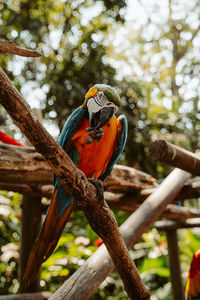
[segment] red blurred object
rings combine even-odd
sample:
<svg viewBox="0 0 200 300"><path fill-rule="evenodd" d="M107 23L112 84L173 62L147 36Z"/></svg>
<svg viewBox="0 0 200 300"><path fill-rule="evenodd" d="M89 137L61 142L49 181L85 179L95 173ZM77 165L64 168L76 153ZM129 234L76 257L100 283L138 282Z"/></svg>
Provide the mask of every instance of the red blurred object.
<svg viewBox="0 0 200 300"><path fill-rule="evenodd" d="M163 241L157 245L159 248L160 248L167 245L167 241L165 240Z"/></svg>
<svg viewBox="0 0 200 300"><path fill-rule="evenodd" d="M13 271L12 269L8 269L6 272L6 276L9 277L12 275Z"/></svg>
<svg viewBox="0 0 200 300"><path fill-rule="evenodd" d="M103 244L103 240L99 237L94 243L94 245L98 247L102 245Z"/></svg>
<svg viewBox="0 0 200 300"><path fill-rule="evenodd" d="M6 144L9 144L19 146L24 146L18 142L14 139L8 135L1 131L0 132L0 141Z"/></svg>
<svg viewBox="0 0 200 300"><path fill-rule="evenodd" d="M186 293L187 297L186 298L187 300L200 299L200 249L198 249L195 253L193 257L188 275L186 286Z"/></svg>
<svg viewBox="0 0 200 300"><path fill-rule="evenodd" d="M200 273L200 249L199 249L195 252L195 256L194 254L191 264L189 275L190 278L192 278L196 276L199 271Z"/></svg>

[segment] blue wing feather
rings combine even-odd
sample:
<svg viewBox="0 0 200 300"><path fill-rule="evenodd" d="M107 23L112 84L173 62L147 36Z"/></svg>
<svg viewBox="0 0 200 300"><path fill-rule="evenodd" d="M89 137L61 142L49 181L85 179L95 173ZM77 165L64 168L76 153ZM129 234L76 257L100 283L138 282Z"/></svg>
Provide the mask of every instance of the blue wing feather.
<svg viewBox="0 0 200 300"><path fill-rule="evenodd" d="M86 111L81 107L78 107L70 116L65 123L59 138L58 142L62 148L66 149L70 142L72 137L77 130L80 124L80 123L86 115Z"/></svg>
<svg viewBox="0 0 200 300"><path fill-rule="evenodd" d="M127 138L128 126L127 120L125 116L126 115L120 115L119 120L121 124L121 131L120 131L117 139L116 148L108 164L106 169L102 175L101 174L99 178L97 178L103 181L111 172L113 168L113 167L117 162L119 160L120 156L124 149L126 142Z"/></svg>
<svg viewBox="0 0 200 300"><path fill-rule="evenodd" d="M78 107L70 116L67 120L63 128L59 138L58 142L62 148L67 149L73 136L78 129L82 120L86 117L86 112L82 107ZM73 200L73 198L70 194L66 193L64 188L63 187L60 183L58 178L55 176L54 184L58 189L58 203L59 217L60 217L67 207ZM73 145L67 152L68 154L72 160L76 165L78 164L79 156L77 149Z"/></svg>

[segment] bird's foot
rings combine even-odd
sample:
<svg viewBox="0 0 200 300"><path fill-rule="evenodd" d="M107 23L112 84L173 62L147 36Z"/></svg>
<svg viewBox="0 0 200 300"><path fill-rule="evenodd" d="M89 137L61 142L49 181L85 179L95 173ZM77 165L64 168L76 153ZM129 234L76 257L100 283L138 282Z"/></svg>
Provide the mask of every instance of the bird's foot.
<svg viewBox="0 0 200 300"><path fill-rule="evenodd" d="M97 194L98 202L99 202L101 207L103 207L104 203L104 189L103 184L101 180L96 180L91 178L87 179L89 180L89 182L95 186L97 190Z"/></svg>
<svg viewBox="0 0 200 300"><path fill-rule="evenodd" d="M103 136L104 132L102 128L95 128L89 127L85 130L89 131L90 131L90 132L86 140L86 144L90 144L95 141L98 142L100 141Z"/></svg>

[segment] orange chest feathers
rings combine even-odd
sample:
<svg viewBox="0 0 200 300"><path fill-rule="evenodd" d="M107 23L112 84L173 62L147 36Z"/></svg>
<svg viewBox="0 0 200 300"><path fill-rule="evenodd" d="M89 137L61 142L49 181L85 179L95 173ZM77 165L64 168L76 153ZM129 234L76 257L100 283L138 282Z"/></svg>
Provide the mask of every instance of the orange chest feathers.
<svg viewBox="0 0 200 300"><path fill-rule="evenodd" d="M84 120L81 125L78 131L76 132L71 141L75 146L78 151L79 155L79 162L77 167L83 171L87 177L92 177L96 179L101 175L106 168L109 161L112 155L115 150L118 133L118 128L119 126L117 118L112 117L110 121L103 128L104 133L102 139L98 142L94 142L90 144L86 144L86 140L89 134L86 128L90 127L88 120Z"/></svg>

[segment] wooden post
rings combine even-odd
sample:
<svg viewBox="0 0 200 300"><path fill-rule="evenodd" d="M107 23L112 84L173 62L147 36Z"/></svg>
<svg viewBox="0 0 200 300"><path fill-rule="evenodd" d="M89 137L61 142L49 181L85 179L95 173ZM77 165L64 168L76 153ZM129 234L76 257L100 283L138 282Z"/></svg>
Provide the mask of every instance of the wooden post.
<svg viewBox="0 0 200 300"><path fill-rule="evenodd" d="M34 243L39 233L41 224L41 215L42 211L41 202L41 197L34 195L30 193L30 195L24 194L22 200L21 235L20 251L19 268L19 281L20 285L19 290L20 293L31 292L38 292L40 289L40 272L35 281L31 283L28 287L24 288L23 277L26 268L29 256ZM41 111L37 109L33 109L34 113L38 118L42 123L42 115ZM26 139L25 145L31 146L30 142Z"/></svg>
<svg viewBox="0 0 200 300"><path fill-rule="evenodd" d="M39 197L28 195L23 195L22 208L21 231L21 243L20 248L19 271L19 278L20 286L19 291L20 293L29 292L35 292L40 290L40 286L39 284L40 278L39 274L37 278L26 290L23 284L23 277L29 256L31 250L35 240L39 232L41 224L41 198Z"/></svg>
<svg viewBox="0 0 200 300"><path fill-rule="evenodd" d="M168 252L169 260L170 274L172 286L172 291L174 300L184 300L184 291L182 282L181 271L178 242L177 233L176 229L171 229L173 230L167 230L166 233L168 245Z"/></svg>

